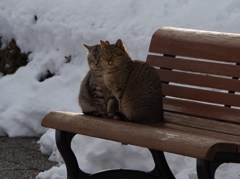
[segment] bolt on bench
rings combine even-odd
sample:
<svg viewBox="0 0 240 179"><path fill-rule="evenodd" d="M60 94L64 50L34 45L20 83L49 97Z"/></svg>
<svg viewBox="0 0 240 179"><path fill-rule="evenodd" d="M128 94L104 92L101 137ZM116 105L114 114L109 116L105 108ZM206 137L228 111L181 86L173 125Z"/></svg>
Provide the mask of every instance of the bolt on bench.
<svg viewBox="0 0 240 179"><path fill-rule="evenodd" d="M111 179L115 178L148 179L160 178L161 179L173 179L175 178L168 166L163 152L168 152L186 156L197 158L197 174L200 179L213 179L215 172L219 165L231 162L236 163L240 163L240 61L240 34L235 34L203 31L165 27L158 30L153 34L147 58L147 62L156 68L162 81L163 98L164 118L164 122L152 125L146 125L123 121L102 118L67 112L50 112L42 121L43 126L56 129L56 142L59 150L66 164L67 168L68 179L100 178ZM150 149L155 163L155 167L152 171L148 173L140 171L118 169L105 171L90 175L82 171L79 167L75 156L71 149L71 140L77 134L81 134L89 136L111 140L126 144L130 144L143 147Z"/></svg>

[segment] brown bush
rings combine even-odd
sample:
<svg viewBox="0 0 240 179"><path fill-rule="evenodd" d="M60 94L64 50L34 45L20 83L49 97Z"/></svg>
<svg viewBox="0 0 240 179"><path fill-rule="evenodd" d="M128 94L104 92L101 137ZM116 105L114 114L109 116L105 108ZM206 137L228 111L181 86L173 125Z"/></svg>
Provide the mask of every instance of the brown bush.
<svg viewBox="0 0 240 179"><path fill-rule="evenodd" d="M27 65L28 61L28 57L29 53L22 53L20 49L17 45L15 39L10 40L7 44L6 47L2 48L2 44L1 37L0 38L0 73L3 73L3 75L12 74L16 72L19 67Z"/></svg>

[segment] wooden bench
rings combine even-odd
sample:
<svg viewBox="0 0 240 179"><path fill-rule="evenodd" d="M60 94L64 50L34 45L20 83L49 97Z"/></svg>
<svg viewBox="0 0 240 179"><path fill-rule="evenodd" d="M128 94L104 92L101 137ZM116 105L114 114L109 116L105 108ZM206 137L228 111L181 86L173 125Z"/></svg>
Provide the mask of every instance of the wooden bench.
<svg viewBox="0 0 240 179"><path fill-rule="evenodd" d="M163 152L168 152L196 158L197 160L197 174L200 179L213 179L215 172L219 165L230 162L236 163L240 163L240 80L240 35L235 34L192 30L166 27L158 30L153 34L147 58L147 62L155 67L162 81L164 116L164 122L152 125L146 125L123 121L99 118L80 114L65 112L50 112L42 121L43 126L56 129L56 140L58 148L66 163L68 176L69 179L82 178L133 178L137 179L152 178L170 179L175 178L171 172L165 159ZM71 140L75 134L79 134L116 141L121 143L134 145L149 148L153 156L155 164L154 170L148 173L140 171L128 170L109 170L90 175L80 170L75 157L71 149Z"/></svg>

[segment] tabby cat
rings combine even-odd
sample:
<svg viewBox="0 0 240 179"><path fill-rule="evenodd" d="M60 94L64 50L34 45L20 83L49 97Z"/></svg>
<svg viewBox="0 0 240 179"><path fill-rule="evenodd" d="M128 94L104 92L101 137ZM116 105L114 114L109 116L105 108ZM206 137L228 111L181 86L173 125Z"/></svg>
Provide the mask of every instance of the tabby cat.
<svg viewBox="0 0 240 179"><path fill-rule="evenodd" d="M83 80L81 84L79 98L79 103L82 109L83 113L100 117L116 117L115 112L117 116L118 107L118 103L116 99L104 84L103 79L101 66L99 62L100 57L99 56L100 45L94 45L92 46L84 45L88 50L88 62L90 70L89 71Z"/></svg>
<svg viewBox="0 0 240 179"><path fill-rule="evenodd" d="M133 61L130 57L125 49L121 40L120 39L114 44L109 44L109 42L100 41L101 46L100 55L100 62L102 67L103 73L103 80L107 87L113 94L118 100L119 104L119 109L122 114L125 115L128 120L143 123L160 122L163 118L162 96L161 89L161 82L159 77L155 69L150 65L144 62L138 61Z"/></svg>

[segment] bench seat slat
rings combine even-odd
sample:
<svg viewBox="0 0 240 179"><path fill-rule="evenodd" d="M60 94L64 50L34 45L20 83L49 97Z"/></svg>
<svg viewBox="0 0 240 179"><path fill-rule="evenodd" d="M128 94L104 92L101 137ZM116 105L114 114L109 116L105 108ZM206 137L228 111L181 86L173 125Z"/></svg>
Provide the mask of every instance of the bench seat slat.
<svg viewBox="0 0 240 179"><path fill-rule="evenodd" d="M220 140L224 141L228 141L229 143L233 143L237 145L240 145L239 137L233 135L220 133L199 128L190 127L182 125L175 124L166 122L164 122L163 125L163 127L174 129L180 131L184 131L186 134L186 130L189 135L201 135L206 136L212 138L218 138Z"/></svg>
<svg viewBox="0 0 240 179"><path fill-rule="evenodd" d="M194 157L201 159L213 159L215 152L238 152L238 146L233 143L215 138L199 135L197 134L189 135L185 132L174 129L168 128L160 128L156 126L149 126L135 123L119 121L110 119L105 119L73 113L55 112L51 112L43 119L42 124L43 126L55 128L59 130L67 131L89 136L102 138L129 144L165 151L187 156Z"/></svg>
<svg viewBox="0 0 240 179"><path fill-rule="evenodd" d="M222 33L202 31L196 31L189 29L189 30L177 28L170 28L166 27L158 30L153 34L149 50L150 52L164 54L180 56L184 56L196 58L208 59L220 61L240 63L240 35L236 34L226 33Z"/></svg>
<svg viewBox="0 0 240 179"><path fill-rule="evenodd" d="M182 100L177 99L163 98L163 107L165 111L169 111L179 113L200 117L207 118L215 120L223 121L231 123L240 124L240 110L235 109L233 108L217 106L207 104L197 103L192 101L188 101Z"/></svg>
<svg viewBox="0 0 240 179"><path fill-rule="evenodd" d="M187 59L175 57L160 56L154 55L148 55L147 60L148 63L156 67L160 67L163 68L180 70L184 71L200 73L216 75L232 77L240 77L240 66L235 64L218 63L209 61L200 61L196 59Z"/></svg>
<svg viewBox="0 0 240 179"><path fill-rule="evenodd" d="M240 126L235 124L227 123L219 121L210 120L206 118L202 118L196 117L180 114L175 113L171 112L164 112L164 118L165 122L173 124L175 124L178 126L184 126L189 127L194 129L192 130L201 129L202 129L204 134L207 131L213 131L215 136L217 131L219 134L217 135L222 135L219 133L223 133L225 137L226 136L228 136L224 134L229 134L228 137L228 139L234 138L235 140L240 142Z"/></svg>
<svg viewBox="0 0 240 179"><path fill-rule="evenodd" d="M181 86L171 85L166 84L162 84L162 90L164 95L169 96L181 98L186 99L194 100L212 103L227 105L240 107L240 95L233 94L229 93L225 93L214 91L199 89Z"/></svg>
<svg viewBox="0 0 240 179"><path fill-rule="evenodd" d="M158 70L157 70L162 81L165 82L173 82L181 84L191 85L201 87L205 87L209 88L225 90L230 91L236 91L240 92L240 82L237 80L233 79L229 79L217 77L210 76L206 75L192 74L190 73L173 71L169 70L160 69Z"/></svg>

